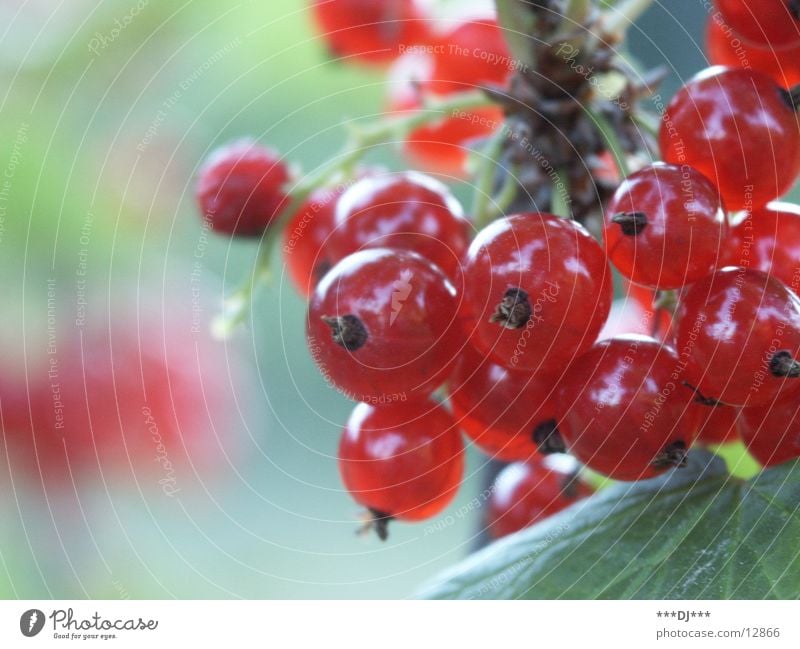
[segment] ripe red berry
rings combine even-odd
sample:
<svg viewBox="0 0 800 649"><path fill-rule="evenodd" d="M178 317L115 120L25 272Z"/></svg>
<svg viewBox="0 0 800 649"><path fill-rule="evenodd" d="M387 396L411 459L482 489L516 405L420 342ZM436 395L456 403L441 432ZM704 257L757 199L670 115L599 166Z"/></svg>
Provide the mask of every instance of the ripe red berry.
<svg viewBox="0 0 800 649"><path fill-rule="evenodd" d="M417 521L432 517L443 509L454 497L462 479L464 466L463 444L455 422L444 408L430 401L421 401L380 406L373 406L362 403L355 406L344 429L339 448L339 468L345 486L355 500L369 509L374 529L383 540L387 537L386 525L390 519Z"/></svg>
<svg viewBox="0 0 800 649"><path fill-rule="evenodd" d="M350 57L362 63L379 64L387 63L403 52L404 47L426 40L428 36L426 21L416 0L313 0L311 8L319 29L330 51L337 57Z"/></svg>
<svg viewBox="0 0 800 649"><path fill-rule="evenodd" d="M469 221L464 218L462 207L446 186L430 176L415 171L364 178L347 189L337 202L335 212L335 231L329 242L332 256L337 260L364 248L385 247L415 251L442 269L448 277L455 277L461 259L467 248L471 229Z"/></svg>
<svg viewBox="0 0 800 649"><path fill-rule="evenodd" d="M749 209L762 206L789 190L800 172L800 126L790 94L781 88L768 76L751 70L719 67L713 67L702 72L689 81L672 99L662 121L660 136L661 151L666 161L680 166L690 165L713 181L719 189L728 210Z"/></svg>
<svg viewBox="0 0 800 649"><path fill-rule="evenodd" d="M722 444L734 441L738 436L738 421L739 409L719 404L703 408L702 416L696 441L706 444Z"/></svg>
<svg viewBox="0 0 800 649"><path fill-rule="evenodd" d="M706 35L706 49L709 61L714 65L723 65L733 67L749 68L768 75L780 86L786 88L792 87L800 83L800 45L785 51L777 51L769 47L759 47L742 41L738 35L728 26L713 18L708 21Z"/></svg>
<svg viewBox="0 0 800 649"><path fill-rule="evenodd" d="M509 370L493 362L467 346L458 361L447 384L454 415L460 427L487 456L503 461L526 460L537 452L536 433L552 429L555 425L555 412L550 399L553 381L546 377L519 371Z"/></svg>
<svg viewBox="0 0 800 649"><path fill-rule="evenodd" d="M250 139L240 139L217 149L208 158L199 171L196 189L196 198L202 216L214 232L240 236L261 236L275 217L279 215L286 203L286 185L290 178L287 166L274 151L259 145Z"/></svg>
<svg viewBox="0 0 800 649"><path fill-rule="evenodd" d="M558 429L569 451L590 468L618 480L631 481L651 477L668 468L682 465L696 433L701 406L695 402L695 393L683 384L683 368L676 352L671 348L644 336L625 336L598 343L576 360L559 383L554 401L559 414Z"/></svg>
<svg viewBox="0 0 800 649"><path fill-rule="evenodd" d="M326 379L354 400L381 403L427 396L446 379L461 344L456 316L459 304L456 291L450 282L437 267L414 252L377 248L355 253L338 263L320 282L311 298L308 316L308 343L313 357Z"/></svg>
<svg viewBox="0 0 800 649"><path fill-rule="evenodd" d="M604 238L609 259L622 274L634 282L655 288L666 289L678 288L703 277L717 266L727 231L727 221L718 192L712 183L692 168L656 163L640 170L623 181L609 203L604 220Z"/></svg>
<svg viewBox="0 0 800 649"><path fill-rule="evenodd" d="M284 230L283 255L289 276L298 292L307 298L316 285L334 264L335 260L327 244L334 229L334 216L336 201L343 191L344 187L322 188L314 191L292 217Z"/></svg>
<svg viewBox="0 0 800 649"><path fill-rule="evenodd" d="M591 495L594 490L576 477L577 463L571 458L564 456L552 456L541 460L532 460L512 463L503 469L497 476L489 498L487 522L491 536L497 538L513 533L542 520Z"/></svg>
<svg viewBox="0 0 800 649"><path fill-rule="evenodd" d="M773 202L763 208L755 209L731 229L729 264L747 267L767 273L783 282L797 294L800 294L800 206L787 203Z"/></svg>
<svg viewBox="0 0 800 649"><path fill-rule="evenodd" d="M768 404L761 406L742 409L739 421L739 430L743 440L750 453L764 466L773 466L795 458L800 457L800 400L796 394L787 394Z"/></svg>
<svg viewBox="0 0 800 649"><path fill-rule="evenodd" d="M601 247L583 227L574 222L543 213L526 213L495 221L479 233L470 246L463 265L464 307L465 325L476 347L507 368L528 371L561 371L573 359L592 345L608 316L612 299L611 272Z"/></svg>
<svg viewBox="0 0 800 649"><path fill-rule="evenodd" d="M759 0L755 3L751 0L714 0L723 19L731 28L745 39L756 45L778 49L800 45L800 4L795 0Z"/></svg>
<svg viewBox="0 0 800 649"><path fill-rule="evenodd" d="M800 300L780 282L761 272L743 268L729 267L710 275L692 286L681 296L676 318L678 352L688 364L689 381L704 398L738 406L760 405L772 401L780 391L800 389L800 365L795 360L800 352Z"/></svg>

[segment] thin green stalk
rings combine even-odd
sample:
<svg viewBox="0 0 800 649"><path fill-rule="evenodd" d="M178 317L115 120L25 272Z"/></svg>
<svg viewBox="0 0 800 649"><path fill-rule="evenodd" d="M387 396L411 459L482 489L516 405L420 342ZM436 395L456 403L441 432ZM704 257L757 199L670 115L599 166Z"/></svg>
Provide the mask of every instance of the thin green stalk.
<svg viewBox="0 0 800 649"><path fill-rule="evenodd" d="M480 153L480 163L477 173L473 201L473 219L476 227L481 230L491 219L492 190L497 168L497 159L507 135L505 125L495 132L487 142L484 148Z"/></svg>
<svg viewBox="0 0 800 649"><path fill-rule="evenodd" d="M515 164L507 170L505 180L501 188L494 201L494 215L504 215L517 194L518 188L518 170Z"/></svg>
<svg viewBox="0 0 800 649"><path fill-rule="evenodd" d="M564 170L558 169L554 171L556 178L552 188L551 209L552 213L563 218L568 219L572 219L572 213L569 201L569 181Z"/></svg>

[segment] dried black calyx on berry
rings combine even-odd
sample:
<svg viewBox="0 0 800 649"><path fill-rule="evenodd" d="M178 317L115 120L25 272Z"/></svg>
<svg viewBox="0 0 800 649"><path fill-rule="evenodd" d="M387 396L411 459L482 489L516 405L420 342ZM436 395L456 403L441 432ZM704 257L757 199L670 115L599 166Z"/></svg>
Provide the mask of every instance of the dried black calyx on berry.
<svg viewBox="0 0 800 649"><path fill-rule="evenodd" d="M505 293L502 300L497 306L496 310L489 320L492 323L497 323L506 328L511 329L519 329L525 327L532 315L532 309L527 292L520 288L509 288Z"/></svg>
<svg viewBox="0 0 800 649"><path fill-rule="evenodd" d="M646 213L637 211L635 212L624 212L614 215L610 221L619 225L623 233L627 236L635 236L641 233L648 226L648 219Z"/></svg>
<svg viewBox="0 0 800 649"><path fill-rule="evenodd" d="M368 337L368 333L364 325L360 319L354 315L348 314L348 315L332 317L328 316L322 316L322 320L331 328L332 335L334 342L343 347L349 351L355 351L361 348L367 341Z"/></svg>
<svg viewBox="0 0 800 649"><path fill-rule="evenodd" d="M366 534L373 530L381 541L386 541L388 538L388 523L393 520L393 516L372 508L368 508L368 517L363 526L358 530L358 534Z"/></svg>
<svg viewBox="0 0 800 649"><path fill-rule="evenodd" d="M683 385L689 388L695 392L695 397L694 401L699 404L706 406L712 407L716 407L722 405L720 401L714 398L704 396L697 387L694 386L687 381L683 380Z"/></svg>
<svg viewBox="0 0 800 649"><path fill-rule="evenodd" d="M558 453L565 453L567 450L563 437L558 429L556 420L551 419L541 423L534 428L532 437L540 452L546 455Z"/></svg>
<svg viewBox="0 0 800 649"><path fill-rule="evenodd" d="M682 468L686 466L688 453L686 443L681 440L677 440L666 446L655 458L652 463L653 467L658 469L673 468Z"/></svg>
<svg viewBox="0 0 800 649"><path fill-rule="evenodd" d="M770 370L773 376L780 378L796 378L800 377L800 364L789 351L784 350L776 353L770 361Z"/></svg>
<svg viewBox="0 0 800 649"><path fill-rule="evenodd" d="M800 20L800 0L789 0L787 4L788 11L795 20Z"/></svg>

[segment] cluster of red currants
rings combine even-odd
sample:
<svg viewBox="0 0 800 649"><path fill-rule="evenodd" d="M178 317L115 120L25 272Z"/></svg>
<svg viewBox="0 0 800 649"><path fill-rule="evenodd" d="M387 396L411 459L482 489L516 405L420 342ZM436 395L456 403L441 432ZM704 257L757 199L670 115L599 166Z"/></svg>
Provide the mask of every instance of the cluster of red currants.
<svg viewBox="0 0 800 649"><path fill-rule="evenodd" d="M281 226L287 271L300 292L309 297L307 335L310 352L329 384L358 403L345 427L338 455L344 484L356 500L368 508L374 528L383 538L388 519L419 521L439 513L455 496L464 470L462 431L487 456L509 462L491 489L489 527L497 536L520 528L592 492L579 473L540 456L569 453L588 468L617 480L636 481L685 464L688 449L695 443L717 443L739 434L762 465L774 464L800 455L800 207L775 202L800 176L800 128L797 92L785 89L764 73L739 67L716 67L701 72L679 91L662 115L660 141L664 162L655 162L624 178L605 210L602 244L578 222L536 210L501 217L476 232L456 199L440 181L418 172L389 173L363 169L352 182L317 189L298 208L287 209L289 170L276 154L251 142L239 142L216 153L202 169L197 190L201 211L214 231L257 236ZM613 297L613 264L652 319L651 336L618 334L606 338ZM464 66L457 48L430 49L439 71L430 78L468 85L486 82L482 65ZM459 33L498 27L490 22L466 23L441 39L454 43ZM315 9L326 28L324 8L337 2L317 3ZM346 49L337 32L330 45L340 54ZM383 10L412 4L384 2Z"/></svg>

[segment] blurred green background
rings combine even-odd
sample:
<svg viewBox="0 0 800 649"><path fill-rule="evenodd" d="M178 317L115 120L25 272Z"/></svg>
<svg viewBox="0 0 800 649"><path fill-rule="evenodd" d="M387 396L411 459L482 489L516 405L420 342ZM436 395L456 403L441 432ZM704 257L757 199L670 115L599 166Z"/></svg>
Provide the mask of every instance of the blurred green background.
<svg viewBox="0 0 800 649"><path fill-rule="evenodd" d="M480 524L474 498L481 492L484 460L470 448L467 478L457 502L430 525L394 525L388 543L355 537L358 508L341 489L335 459L339 431L351 406L318 375L304 345L304 305L283 279L280 259L275 259L275 282L259 293L249 326L212 350L204 334L225 293L234 290L251 269L259 244L208 238L194 212L191 183L198 164L212 147L247 133L276 148L307 172L334 153L343 140L342 121L381 113L386 82L381 73L328 60L301 0L250 0L245 2L126 0L6 0L0 4L0 73L2 77L0 160L6 183L0 187L0 274L4 303L0 336L0 371L25 389L41 359L49 323L48 280L53 278L60 336L74 334L77 300L85 296L87 321L132 328L140 345L166 341L147 322L176 321L177 333L214 362L209 371L230 393L226 410L207 417L215 439L209 462L175 469L180 492L169 497L155 478L132 476L129 466L104 472L101 479L76 477L55 487L15 465L5 446L0 449L0 596L8 598L226 598L374 598L411 596L422 581L468 553ZM700 32L706 15L701 2L652 9L632 35L631 50L646 63L670 66L665 94L704 64ZM396 169L403 163L388 149L375 155ZM456 182L455 191L466 201L470 188ZM86 267L85 286L76 285L78 269ZM192 327L199 316L203 334Z"/></svg>

